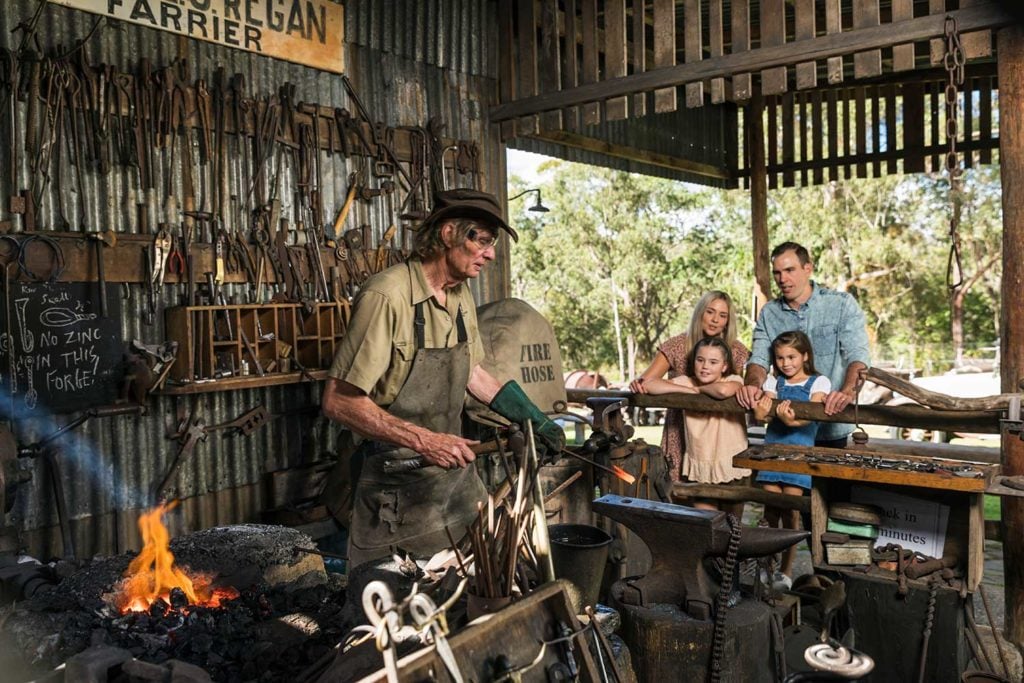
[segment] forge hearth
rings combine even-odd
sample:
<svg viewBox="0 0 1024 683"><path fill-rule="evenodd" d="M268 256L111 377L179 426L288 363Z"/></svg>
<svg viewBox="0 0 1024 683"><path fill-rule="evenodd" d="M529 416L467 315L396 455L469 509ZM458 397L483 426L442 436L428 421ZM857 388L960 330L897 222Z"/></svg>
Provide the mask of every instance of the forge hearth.
<svg viewBox="0 0 1024 683"><path fill-rule="evenodd" d="M178 565L189 572L211 575L214 586L235 588L240 596L217 607L186 606L176 593L169 601L159 600L148 611L121 613L115 606L114 596L133 557L129 555L94 560L51 590L22 603L5 621L0 620L0 652L17 653L26 671L17 681L39 676L80 653L101 645L124 649L139 661L158 664L176 660L201 667L215 681L258 680L275 681L292 679L341 640L344 587L341 578L325 573L321 556L295 549L315 549L312 539L290 528L259 525L241 525L209 529L173 540L170 545Z"/></svg>

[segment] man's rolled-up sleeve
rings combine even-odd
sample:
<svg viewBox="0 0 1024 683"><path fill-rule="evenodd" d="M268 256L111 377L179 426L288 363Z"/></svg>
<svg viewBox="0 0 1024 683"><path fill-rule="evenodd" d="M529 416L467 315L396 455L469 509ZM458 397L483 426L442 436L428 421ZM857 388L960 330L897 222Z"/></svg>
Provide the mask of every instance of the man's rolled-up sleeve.
<svg viewBox="0 0 1024 683"><path fill-rule="evenodd" d="M845 301L841 327L839 334L840 353L846 366L854 362L860 362L867 366L871 363L866 321L865 315L857 302L852 296L848 296Z"/></svg>
<svg viewBox="0 0 1024 683"><path fill-rule="evenodd" d="M331 365L329 376L353 385L369 394L391 364L391 341L394 337L395 320L389 300L377 291L363 291L358 298L349 324Z"/></svg>

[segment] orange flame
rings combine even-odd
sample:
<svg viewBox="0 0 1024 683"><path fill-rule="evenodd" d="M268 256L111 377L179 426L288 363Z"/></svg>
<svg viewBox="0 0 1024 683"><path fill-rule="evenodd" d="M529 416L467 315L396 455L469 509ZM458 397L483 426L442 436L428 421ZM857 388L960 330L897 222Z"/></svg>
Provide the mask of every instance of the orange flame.
<svg viewBox="0 0 1024 683"><path fill-rule="evenodd" d="M635 477L630 474L626 471L620 467L616 465L612 465L611 468L616 476L628 484L633 484L635 481Z"/></svg>
<svg viewBox="0 0 1024 683"><path fill-rule="evenodd" d="M175 588L181 588L188 600L188 604L218 607L222 601L237 597L238 593L232 588L212 588L212 577L200 574L190 576L176 566L174 556L169 547L170 534L161 520L164 514L175 506L175 502L169 504L163 504L141 515L138 522L140 532L144 545L142 551L130 563L115 599L119 610L123 613L130 611L146 611L158 598L170 603L170 591Z"/></svg>

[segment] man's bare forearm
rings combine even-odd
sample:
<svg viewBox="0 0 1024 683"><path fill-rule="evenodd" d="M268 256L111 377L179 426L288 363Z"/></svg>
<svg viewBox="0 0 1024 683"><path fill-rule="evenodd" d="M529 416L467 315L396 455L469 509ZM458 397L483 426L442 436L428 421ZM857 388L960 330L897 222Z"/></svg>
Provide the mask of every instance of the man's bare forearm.
<svg viewBox="0 0 1024 683"><path fill-rule="evenodd" d="M868 368L864 363L857 361L853 361L847 368L842 387L838 390L851 394L855 392L857 383L859 382L861 370Z"/></svg>
<svg viewBox="0 0 1024 683"><path fill-rule="evenodd" d="M367 396L352 385L332 378L328 380L325 386L322 411L325 416L350 428L367 438L394 444L418 451L422 448L425 429L390 414L378 406Z"/></svg>

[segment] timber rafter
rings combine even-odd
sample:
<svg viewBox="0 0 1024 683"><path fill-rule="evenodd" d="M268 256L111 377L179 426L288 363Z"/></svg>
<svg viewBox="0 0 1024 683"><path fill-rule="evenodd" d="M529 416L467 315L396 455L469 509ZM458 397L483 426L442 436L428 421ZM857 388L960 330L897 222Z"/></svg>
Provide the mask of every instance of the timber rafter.
<svg viewBox="0 0 1024 683"><path fill-rule="evenodd" d="M748 181L750 161L742 154L707 165L708 158L686 159L688 153L648 142L650 149L609 147L589 128L602 123L718 104L746 104L757 93L765 100L768 187L817 184L831 180L939 170L944 136L941 71L946 17L955 17L969 63L961 110L967 119L960 148L970 152L965 163L990 163L999 140L993 117L996 83L992 67L992 31L1014 21L1001 4L992 0L957 0L958 8L947 11L945 0L507 0L500 0L499 18L505 28L500 49L500 102L489 110L491 121L500 122L504 140L524 136L725 181L731 186ZM684 145L700 151L702 141L687 139ZM742 126L734 134L744 149Z"/></svg>

